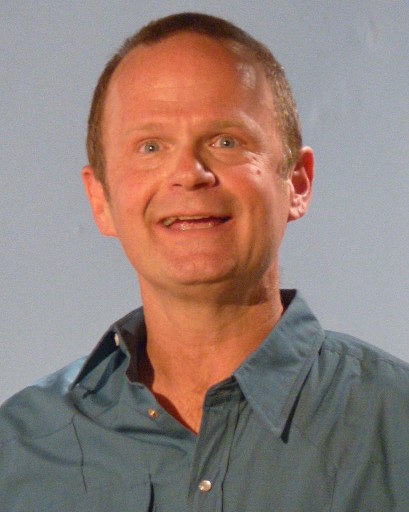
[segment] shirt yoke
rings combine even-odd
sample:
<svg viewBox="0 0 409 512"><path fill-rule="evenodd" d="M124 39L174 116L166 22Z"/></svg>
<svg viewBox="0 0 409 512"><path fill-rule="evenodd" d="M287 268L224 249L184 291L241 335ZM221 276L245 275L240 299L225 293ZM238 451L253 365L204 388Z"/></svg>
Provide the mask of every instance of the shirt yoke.
<svg viewBox="0 0 409 512"><path fill-rule="evenodd" d="M409 458L409 446L407 442L409 438L409 365L395 357L369 344L348 335L331 331L325 331L325 340L302 389L293 421L294 427L319 450L328 462L336 469L347 469L369 464L386 464L397 463Z"/></svg>

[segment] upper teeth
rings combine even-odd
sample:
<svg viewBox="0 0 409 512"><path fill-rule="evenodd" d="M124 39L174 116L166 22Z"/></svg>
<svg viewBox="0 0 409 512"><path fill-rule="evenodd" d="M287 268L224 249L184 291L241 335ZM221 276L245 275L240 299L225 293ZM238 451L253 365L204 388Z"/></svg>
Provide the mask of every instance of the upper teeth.
<svg viewBox="0 0 409 512"><path fill-rule="evenodd" d="M194 220L208 218L203 216L197 215L199 216L186 216L170 217L165 219L164 221L164 225L167 227L174 223L177 220L185 221L186 220Z"/></svg>

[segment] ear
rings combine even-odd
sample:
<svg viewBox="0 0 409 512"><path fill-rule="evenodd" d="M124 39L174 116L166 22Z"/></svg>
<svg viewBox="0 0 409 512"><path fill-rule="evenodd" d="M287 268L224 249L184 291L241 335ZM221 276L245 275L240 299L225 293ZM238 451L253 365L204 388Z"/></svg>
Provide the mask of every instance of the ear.
<svg viewBox="0 0 409 512"><path fill-rule="evenodd" d="M296 220L302 217L308 210L312 193L312 185L314 174L314 155L312 149L308 147L303 147L300 152L300 156L298 161L291 173L289 177L291 189L290 204L288 219L290 221Z"/></svg>
<svg viewBox="0 0 409 512"><path fill-rule="evenodd" d="M116 236L116 229L112 218L110 205L103 186L100 180L96 176L95 170L90 166L85 166L82 171L82 178L84 185L92 209L94 221L102 235L109 236Z"/></svg>

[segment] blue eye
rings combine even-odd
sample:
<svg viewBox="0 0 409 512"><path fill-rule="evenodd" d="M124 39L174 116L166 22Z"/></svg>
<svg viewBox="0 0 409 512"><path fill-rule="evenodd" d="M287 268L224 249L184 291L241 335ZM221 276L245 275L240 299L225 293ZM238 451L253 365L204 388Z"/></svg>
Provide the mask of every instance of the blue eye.
<svg viewBox="0 0 409 512"><path fill-rule="evenodd" d="M141 146L140 151L145 154L149 154L157 152L160 150L160 146L157 142L151 141L145 143Z"/></svg>
<svg viewBox="0 0 409 512"><path fill-rule="evenodd" d="M235 138L226 136L223 136L218 138L216 142L212 145L219 148L224 149L232 149L236 147L237 146L237 142Z"/></svg>

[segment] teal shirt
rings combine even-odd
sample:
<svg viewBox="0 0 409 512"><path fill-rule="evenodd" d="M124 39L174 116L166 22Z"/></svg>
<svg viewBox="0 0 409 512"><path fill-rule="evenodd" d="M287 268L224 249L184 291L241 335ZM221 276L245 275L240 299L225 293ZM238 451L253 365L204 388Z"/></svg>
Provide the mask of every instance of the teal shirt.
<svg viewBox="0 0 409 512"><path fill-rule="evenodd" d="M2 406L0 416L0 511L5 512L148 512L370 512L409 512L409 370L406 364L379 350L346 335L324 331L299 294L287 291L281 294L287 311L265 341L228 379L209 389L206 397L200 435L195 436L167 413L144 386L127 381L126 372L129 362L128 346L146 342L142 309L131 313L111 327L86 362L79 361L19 393Z"/></svg>

